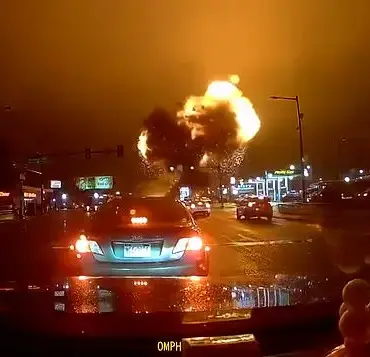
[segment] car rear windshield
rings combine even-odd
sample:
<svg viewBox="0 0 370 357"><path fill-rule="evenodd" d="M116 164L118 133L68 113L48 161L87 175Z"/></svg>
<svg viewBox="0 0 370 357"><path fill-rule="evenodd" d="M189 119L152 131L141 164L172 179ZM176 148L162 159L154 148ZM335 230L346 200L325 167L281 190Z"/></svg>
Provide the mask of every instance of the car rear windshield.
<svg viewBox="0 0 370 357"><path fill-rule="evenodd" d="M148 224L175 224L188 223L191 219L185 207L177 201L169 199L164 199L146 198L144 199L120 199L114 200L102 206L99 212L94 216L95 220L103 221L104 220L119 220L123 224L131 224L131 217L146 217L148 220Z"/></svg>

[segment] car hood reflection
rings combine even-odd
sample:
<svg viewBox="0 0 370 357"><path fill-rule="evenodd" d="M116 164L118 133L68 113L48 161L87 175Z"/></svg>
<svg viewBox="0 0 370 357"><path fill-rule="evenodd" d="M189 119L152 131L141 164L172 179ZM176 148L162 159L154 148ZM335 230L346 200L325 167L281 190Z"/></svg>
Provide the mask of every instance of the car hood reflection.
<svg viewBox="0 0 370 357"><path fill-rule="evenodd" d="M29 296L42 295L47 296L52 305L53 311L72 314L97 314L106 313L149 314L159 312L174 312L189 313L212 312L206 315L197 315L197 318L220 319L248 318L248 310L256 308L299 305L338 300L343 284L327 278L319 280L308 276L295 276L275 275L263 279L249 280L246 284L245 279L229 278L218 281L213 281L207 278L194 277L184 278L171 278L129 277L122 278L98 277L86 277L82 276L63 279L47 284L30 284L22 287L14 282L4 283L0 286L0 302L4 296L26 289Z"/></svg>

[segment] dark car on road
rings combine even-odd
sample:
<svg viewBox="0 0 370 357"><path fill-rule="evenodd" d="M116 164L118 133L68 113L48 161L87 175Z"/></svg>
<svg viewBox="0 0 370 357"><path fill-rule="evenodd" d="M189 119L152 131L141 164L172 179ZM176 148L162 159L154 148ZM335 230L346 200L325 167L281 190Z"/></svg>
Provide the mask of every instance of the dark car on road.
<svg viewBox="0 0 370 357"><path fill-rule="evenodd" d="M90 225L76 240L71 246L71 253L81 269L83 275L130 275L165 276L204 276L208 274L208 248L200 234L199 229L187 208L178 201L168 198L117 198L102 206L100 210L91 217Z"/></svg>
<svg viewBox="0 0 370 357"><path fill-rule="evenodd" d="M198 216L209 217L211 214L211 205L208 201L201 199L193 198L195 199L186 199L184 203L187 208L191 213L193 217L200 217Z"/></svg>
<svg viewBox="0 0 370 357"><path fill-rule="evenodd" d="M270 222L273 216L273 212L272 207L270 203L270 199L267 197L263 197L251 196L246 198L238 203L236 210L236 218L239 220L243 219L256 218L267 218Z"/></svg>

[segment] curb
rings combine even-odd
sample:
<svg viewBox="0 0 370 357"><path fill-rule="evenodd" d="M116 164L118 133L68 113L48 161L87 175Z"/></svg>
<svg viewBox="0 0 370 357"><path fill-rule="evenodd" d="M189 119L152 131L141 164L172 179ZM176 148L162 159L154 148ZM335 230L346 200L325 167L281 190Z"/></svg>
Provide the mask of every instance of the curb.
<svg viewBox="0 0 370 357"><path fill-rule="evenodd" d="M277 216L273 216L273 218L284 220L295 221L305 222L309 222L310 220L303 218L297 218L286 216L288 217Z"/></svg>

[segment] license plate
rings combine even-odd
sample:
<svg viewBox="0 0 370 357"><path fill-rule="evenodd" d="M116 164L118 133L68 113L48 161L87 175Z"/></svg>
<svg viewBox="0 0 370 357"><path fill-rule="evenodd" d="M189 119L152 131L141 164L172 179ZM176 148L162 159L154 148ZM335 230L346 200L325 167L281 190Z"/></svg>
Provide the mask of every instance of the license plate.
<svg viewBox="0 0 370 357"><path fill-rule="evenodd" d="M125 244L124 247L124 257L142 257L142 258L151 256L151 248L150 244Z"/></svg>

